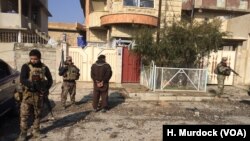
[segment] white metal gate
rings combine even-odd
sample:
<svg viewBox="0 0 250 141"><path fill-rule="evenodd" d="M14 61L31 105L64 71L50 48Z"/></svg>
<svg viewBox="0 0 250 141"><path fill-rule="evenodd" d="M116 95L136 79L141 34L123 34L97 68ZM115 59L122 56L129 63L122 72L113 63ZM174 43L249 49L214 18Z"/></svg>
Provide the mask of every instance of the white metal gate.
<svg viewBox="0 0 250 141"><path fill-rule="evenodd" d="M216 68L217 64L221 62L222 57L227 57L228 59L227 64L228 62L228 66L230 66L233 70L235 66L235 60L236 52L234 51L217 51L219 52L214 52L210 54L209 60L207 61L208 67L207 66L208 72L208 84L217 84L217 76L218 75L214 74L214 69ZM233 83L233 75L229 75L231 76L227 76L225 81L225 85L232 85Z"/></svg>
<svg viewBox="0 0 250 141"><path fill-rule="evenodd" d="M202 92L206 92L207 78L207 69L184 68L176 68L160 67L156 67L152 61L152 65L147 67L143 66L142 68L141 75L141 84L149 88L154 91L183 91Z"/></svg>
<svg viewBox="0 0 250 141"><path fill-rule="evenodd" d="M82 48L70 47L69 50L69 55L72 56L73 61L76 66L80 69L80 76L79 81L92 81L90 74L92 64L96 61L98 56L101 54L105 55L107 63L109 63L112 69L113 73L110 82L115 82L116 78L116 74L117 54L117 50L115 49L108 49L96 47L85 47L83 50Z"/></svg>

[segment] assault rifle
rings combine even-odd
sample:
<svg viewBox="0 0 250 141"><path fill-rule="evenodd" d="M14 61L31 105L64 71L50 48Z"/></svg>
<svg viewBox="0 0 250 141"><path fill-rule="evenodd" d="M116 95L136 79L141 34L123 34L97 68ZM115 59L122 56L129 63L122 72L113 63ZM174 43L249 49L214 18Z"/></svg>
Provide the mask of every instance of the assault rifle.
<svg viewBox="0 0 250 141"><path fill-rule="evenodd" d="M62 48L61 53L61 59L60 64L58 69L60 72L60 70L64 65L64 50Z"/></svg>
<svg viewBox="0 0 250 141"><path fill-rule="evenodd" d="M230 67L228 68L237 76L241 77L237 72Z"/></svg>
<svg viewBox="0 0 250 141"><path fill-rule="evenodd" d="M35 89L41 93L45 104L46 104L51 115L52 119L54 119L54 116L52 111L52 107L50 102L48 98L49 92L47 88L46 87L46 86L48 82L46 81L33 81L34 85L35 85Z"/></svg>

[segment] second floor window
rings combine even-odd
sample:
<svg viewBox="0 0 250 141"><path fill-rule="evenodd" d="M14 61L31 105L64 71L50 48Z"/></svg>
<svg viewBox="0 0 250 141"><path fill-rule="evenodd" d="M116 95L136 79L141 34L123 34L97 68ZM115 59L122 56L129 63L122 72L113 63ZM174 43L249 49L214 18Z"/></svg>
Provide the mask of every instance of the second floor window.
<svg viewBox="0 0 250 141"><path fill-rule="evenodd" d="M154 0L124 0L124 6L132 6L141 7L145 7L154 8Z"/></svg>

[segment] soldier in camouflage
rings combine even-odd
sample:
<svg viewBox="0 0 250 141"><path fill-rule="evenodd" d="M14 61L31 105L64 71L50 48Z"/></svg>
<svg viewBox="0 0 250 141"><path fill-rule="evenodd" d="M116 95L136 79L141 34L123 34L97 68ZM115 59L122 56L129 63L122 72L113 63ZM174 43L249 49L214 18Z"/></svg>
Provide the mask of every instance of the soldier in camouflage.
<svg viewBox="0 0 250 141"><path fill-rule="evenodd" d="M231 72L231 70L229 66L227 66L227 57L222 57L222 60L221 61L217 66L214 71L215 74L217 74L218 90L218 97L220 97L224 92L224 83L226 76L229 76Z"/></svg>
<svg viewBox="0 0 250 141"><path fill-rule="evenodd" d="M71 105L75 105L76 86L76 80L78 80L80 75L79 71L80 71L74 64L72 61L72 57L71 56L67 56L65 61L64 66L59 69L59 75L62 76L63 76L62 93L61 94L61 102L63 109L66 109L66 104L67 96L68 92L70 94L71 104Z"/></svg>
<svg viewBox="0 0 250 141"><path fill-rule="evenodd" d="M30 62L24 64L21 69L20 80L21 83L24 88L24 92L22 93L22 97L20 111L20 128L21 132L18 141L25 141L27 137L28 125L28 120L31 115L34 115L33 127L32 136L36 138L40 137L40 122L43 104L43 94L40 90L40 86L38 83L42 82L44 85L44 88L47 92L49 90L53 82L51 74L49 68L44 64L40 61L41 57L41 54L39 50L35 49L32 49L29 54L30 58Z"/></svg>

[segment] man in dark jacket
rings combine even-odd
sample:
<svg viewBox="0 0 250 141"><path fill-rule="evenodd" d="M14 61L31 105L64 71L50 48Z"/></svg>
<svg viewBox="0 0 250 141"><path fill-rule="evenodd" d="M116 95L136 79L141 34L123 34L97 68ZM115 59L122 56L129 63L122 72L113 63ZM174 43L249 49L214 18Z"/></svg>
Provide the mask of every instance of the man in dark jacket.
<svg viewBox="0 0 250 141"><path fill-rule="evenodd" d="M93 64L91 68L91 77L93 81L93 88L94 86L93 95L93 107L96 112L98 111L98 105L100 97L101 97L101 106L102 112L106 112L108 109L108 95L109 85L109 81L112 75L112 71L110 65L107 63L106 62L105 55L100 55L97 60L96 63Z"/></svg>
<svg viewBox="0 0 250 141"><path fill-rule="evenodd" d="M75 105L76 86L76 80L78 80L80 75L79 71L80 71L74 64L72 61L72 57L71 56L67 56L66 58L66 62L65 62L63 67L59 69L59 75L62 76L63 76L62 93L61 94L61 102L63 109L66 109L66 104L67 96L68 92L70 94L71 104L74 105Z"/></svg>
<svg viewBox="0 0 250 141"><path fill-rule="evenodd" d="M39 50L35 49L34 49L29 52L30 61L27 63L23 64L22 68L21 69L20 80L21 84L25 87L25 89L23 93L23 97L21 102L20 113L20 127L21 133L18 139L20 141L26 140L28 128L28 120L31 115L34 115L33 128L33 129L32 133L33 137L40 137L40 122L43 104L43 96L45 96L45 91L47 92L50 88L51 87L53 82L51 74L49 68L44 64L40 61L41 58L41 54Z"/></svg>

